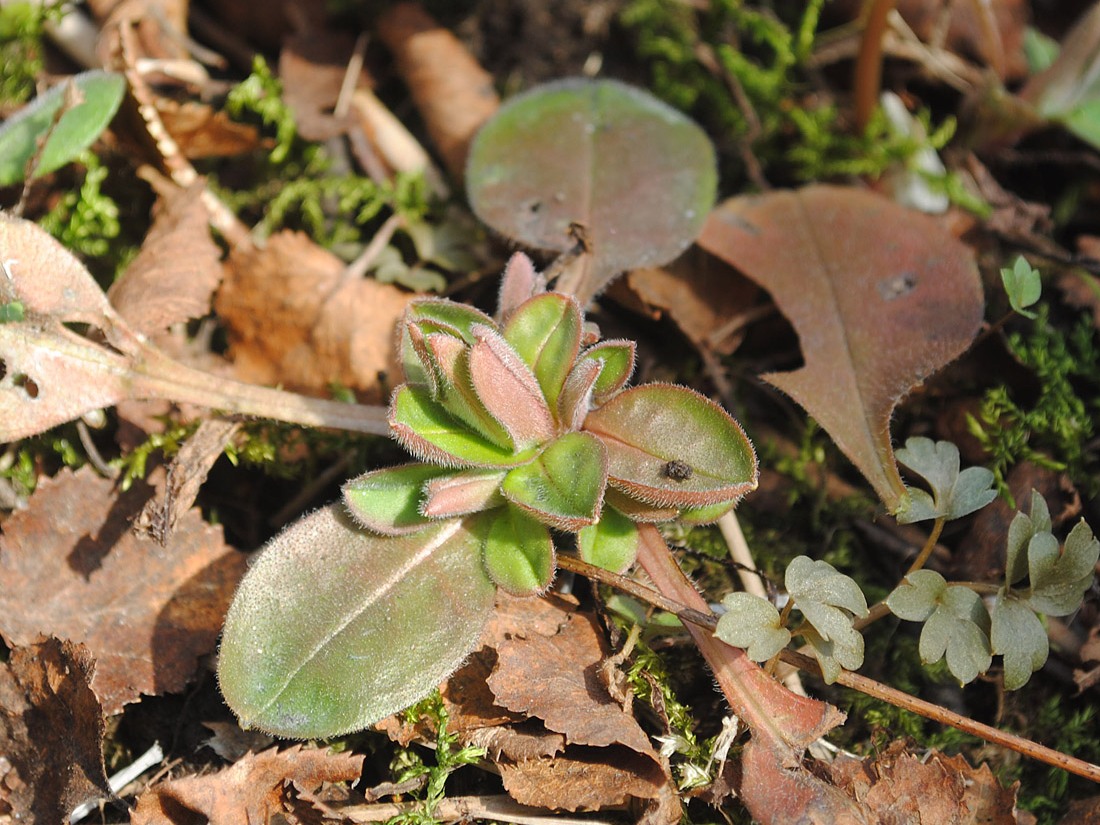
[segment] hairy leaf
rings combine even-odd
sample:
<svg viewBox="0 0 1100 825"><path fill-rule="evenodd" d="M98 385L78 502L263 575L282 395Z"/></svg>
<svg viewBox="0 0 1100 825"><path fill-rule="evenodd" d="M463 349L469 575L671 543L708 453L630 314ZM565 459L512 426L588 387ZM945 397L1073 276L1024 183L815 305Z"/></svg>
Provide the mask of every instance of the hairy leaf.
<svg viewBox="0 0 1100 825"><path fill-rule="evenodd" d="M583 305L621 271L640 266L658 265L674 258L694 240L714 201L717 179L715 157L709 140L698 126L647 93L613 81L572 79L541 86L506 103L476 136L470 150L466 176L469 200L477 216L496 230L528 246L565 252L576 246L574 227L582 226L590 253L587 272L572 291Z"/></svg>
<svg viewBox="0 0 1100 825"><path fill-rule="evenodd" d="M518 251L509 260L503 273L498 300L497 321L502 324L506 324L515 310L527 300L546 291L546 280L536 271L530 257Z"/></svg>
<svg viewBox="0 0 1100 825"><path fill-rule="evenodd" d="M516 454L512 450L502 447L467 429L441 405L431 400L427 391L403 384L395 393L390 406L389 420L395 437L414 456L447 466L502 467L517 466L533 457L533 450Z"/></svg>
<svg viewBox="0 0 1100 825"><path fill-rule="evenodd" d="M984 311L981 281L971 250L929 218L869 192L828 186L811 186L803 190L729 199L711 215L699 243L765 287L798 333L806 366L790 373L770 374L764 377L799 402L825 429L893 511L905 500L906 491L895 464L889 433L890 415L898 400L931 373L959 355L978 331Z"/></svg>
<svg viewBox="0 0 1100 825"><path fill-rule="evenodd" d="M475 391L469 363L470 349L463 342L447 334L437 332L426 336L425 343L427 361L434 379L433 399L442 405L450 414L493 443L503 448L513 449L515 445L511 435L488 411Z"/></svg>
<svg viewBox="0 0 1100 825"><path fill-rule="evenodd" d="M127 84L121 74L90 70L52 88L7 119L0 128L0 186L7 186L23 180L27 163L37 150L37 142L49 130L59 110L65 105L70 82L82 99L65 112L50 133L32 175L37 177L54 171L72 160L97 139L113 118L120 104Z"/></svg>
<svg viewBox="0 0 1100 825"><path fill-rule="evenodd" d="M580 429L593 405L593 391L601 370L600 362L589 360L582 360L575 364L567 377L558 400L558 419L561 427L569 431Z"/></svg>
<svg viewBox="0 0 1100 825"><path fill-rule="evenodd" d="M598 343L583 352L578 362L583 363L587 360L597 360L602 366L594 388L594 399L599 404L604 403L627 383L634 369L636 347L633 341L614 339Z"/></svg>
<svg viewBox="0 0 1100 825"><path fill-rule="evenodd" d="M508 592L518 595L531 595L544 591L552 582L556 566L553 542L547 527L512 505L478 515L475 528L482 542L482 557L485 568L493 582Z"/></svg>
<svg viewBox="0 0 1100 825"><path fill-rule="evenodd" d="M992 653L1004 657L1004 683L1006 689L1015 690L1027 683L1032 673L1042 667L1048 657L1049 644L1046 632L1037 616L1029 607L1014 597L1001 595L992 609L990 638Z"/></svg>
<svg viewBox="0 0 1100 825"><path fill-rule="evenodd" d="M421 513L430 518L443 518L469 514L501 505L504 501L498 489L505 476L505 471L479 470L468 470L459 473L430 480L424 486Z"/></svg>
<svg viewBox="0 0 1100 825"><path fill-rule="evenodd" d="M405 312L400 345L402 364L407 382L414 384L426 384L436 389L422 341L424 337L434 332L440 332L456 338L471 346L474 341L470 328L475 324L492 324L492 319L472 306L438 298L424 298L411 301Z"/></svg>
<svg viewBox="0 0 1100 825"><path fill-rule="evenodd" d="M533 461L510 471L500 487L505 497L539 521L562 530L576 531L597 521L603 504L603 495L607 480L607 460L605 448L595 436L582 432L571 432L563 435L551 442Z"/></svg>
<svg viewBox="0 0 1100 825"><path fill-rule="evenodd" d="M633 563L637 554L640 539L636 525L633 521L613 508L604 507L598 522L583 528L577 533L577 547L580 558L589 563L616 573L625 572Z"/></svg>
<svg viewBox="0 0 1100 825"><path fill-rule="evenodd" d="M584 428L601 438L608 452L610 481L630 496L657 507L693 507L734 500L756 487L757 479L756 457L751 444L736 421L718 405L689 389L666 384L648 384L623 391L589 414Z"/></svg>
<svg viewBox="0 0 1100 825"><path fill-rule="evenodd" d="M247 573L227 615L217 671L224 697L244 725L291 738L329 737L364 728L422 698L461 663L477 643L492 607L494 590L480 563L482 541L461 521L449 521L407 537L382 537L363 532L334 505L315 512L288 528L268 544Z"/></svg>
<svg viewBox="0 0 1100 825"><path fill-rule="evenodd" d="M580 348L582 318L580 309L575 300L559 293L544 293L531 299L515 310L503 330L503 337L533 372L551 409L558 409L558 396Z"/></svg>
<svg viewBox="0 0 1100 825"><path fill-rule="evenodd" d="M420 512L425 483L440 476L452 474L447 469L427 464L415 463L369 472L347 482L342 489L343 500L352 518L364 528L380 534L395 536L420 531L432 522Z"/></svg>
<svg viewBox="0 0 1100 825"><path fill-rule="evenodd" d="M780 614L773 604L764 598L744 592L735 592L727 595L721 602L727 611L720 616L715 633L721 640L733 646L745 648L750 659L759 662L769 660L785 647L791 639L791 634L782 624Z"/></svg>
<svg viewBox="0 0 1100 825"><path fill-rule="evenodd" d="M476 341L469 353L469 368L474 391L490 415L503 426L518 449L543 443L554 435L555 429L553 417L537 379L531 370L500 335L492 328L477 325L472 328Z"/></svg>
<svg viewBox="0 0 1100 825"><path fill-rule="evenodd" d="M903 502L895 515L900 524L936 518L956 519L982 508L997 496L993 488L994 474L984 467L970 467L960 473L960 458L958 448L949 441L934 442L929 438L915 437L907 439L905 448L896 451L898 461L925 479L932 489L931 497L923 490L908 488L909 502Z"/></svg>

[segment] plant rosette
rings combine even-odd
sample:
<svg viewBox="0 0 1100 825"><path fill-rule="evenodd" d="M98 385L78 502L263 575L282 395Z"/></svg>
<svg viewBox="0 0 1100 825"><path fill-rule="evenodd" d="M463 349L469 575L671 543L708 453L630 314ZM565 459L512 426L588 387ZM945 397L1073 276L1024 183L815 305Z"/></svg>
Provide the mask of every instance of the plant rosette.
<svg viewBox="0 0 1100 825"><path fill-rule="evenodd" d="M548 588L555 571L553 530L576 534L578 553L589 563L620 573L634 562L638 541L635 523L684 519L694 522L714 521L757 484L755 451L738 423L717 404L687 388L662 383L625 388L634 367L635 345L627 340L602 341L572 296L548 291L526 255L516 254L506 269L497 321L469 306L434 297L412 301L401 327L401 352L406 380L393 394L388 416L395 438L422 462L370 472L347 483L342 493L350 514L364 529L385 535L408 535L446 519L467 518L470 530L481 539L484 570L495 584L514 594L535 594Z"/></svg>
<svg viewBox="0 0 1100 825"><path fill-rule="evenodd" d="M243 724L294 738L327 737L361 729L419 700L456 669L476 646L499 587L516 594L536 595L548 588L555 574L555 542L572 533L579 556L590 563L619 573L632 565L641 543L637 522L716 520L757 484L756 454L738 423L717 404L687 388L664 383L628 388L636 347L626 340L602 340L570 295L550 291L527 257L517 253L506 267L496 320L470 306L432 297L412 301L399 330L405 382L395 390L387 413L393 435L419 462L369 472L345 484L342 501L298 521L270 542L246 574L226 618L218 669L222 693Z"/></svg>

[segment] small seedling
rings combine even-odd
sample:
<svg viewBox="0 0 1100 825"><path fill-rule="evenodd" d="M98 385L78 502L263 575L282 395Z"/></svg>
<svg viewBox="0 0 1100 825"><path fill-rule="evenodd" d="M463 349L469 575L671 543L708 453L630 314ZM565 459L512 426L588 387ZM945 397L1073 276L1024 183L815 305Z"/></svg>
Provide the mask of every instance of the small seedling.
<svg viewBox="0 0 1100 825"><path fill-rule="evenodd" d="M1037 303L1041 295L1041 281L1039 271L1032 268L1030 264L1023 256L1018 256L1012 268L1002 268L1000 272L1003 284L1013 310L1021 315L1033 320L1038 317L1037 313L1026 308Z"/></svg>
<svg viewBox="0 0 1100 825"><path fill-rule="evenodd" d="M623 340L601 341L573 297L549 291L527 258L520 253L507 266L496 320L469 306L440 299L419 299L411 303L401 328L401 352L406 381L394 392L388 415L393 434L420 462L370 472L346 484L342 504L306 518L275 539L246 576L227 616L219 664L223 694L244 723L290 737L331 736L365 727L413 702L437 684L469 654L491 609L495 586L520 595L540 594L552 583L560 534L574 534L578 554L589 563L618 572L632 564L640 543L635 521L715 520L756 484L756 455L739 425L716 404L686 388L661 383L626 388L633 367L634 344Z"/></svg>

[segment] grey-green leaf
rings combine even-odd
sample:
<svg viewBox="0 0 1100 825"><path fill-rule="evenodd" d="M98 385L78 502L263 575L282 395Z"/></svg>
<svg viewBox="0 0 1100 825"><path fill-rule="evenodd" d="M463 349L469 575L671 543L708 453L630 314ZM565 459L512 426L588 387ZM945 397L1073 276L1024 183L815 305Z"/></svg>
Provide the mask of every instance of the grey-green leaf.
<svg viewBox="0 0 1100 825"><path fill-rule="evenodd" d="M582 306L621 271L641 266L657 266L674 258L696 238L714 202L717 185L715 154L708 137L694 122L644 91L610 80L569 79L540 86L507 102L479 132L471 146L466 175L468 195L475 213L492 228L530 247L564 252L576 246L575 226L582 226L590 253L589 268L574 291Z"/></svg>
<svg viewBox="0 0 1100 825"><path fill-rule="evenodd" d="M968 468L960 473L960 453L955 445L946 441L935 442L922 436L907 439L905 447L896 451L897 460L925 479L932 490L931 500L924 491L909 489L909 503L895 515L900 523L911 523L932 518L956 519L982 508L997 496L992 487L994 476L989 470L979 467Z"/></svg>
<svg viewBox="0 0 1100 825"><path fill-rule="evenodd" d="M722 603L727 610L719 619L715 633L717 637L728 644L746 649L748 657L759 662L771 659L789 643L792 634L781 624L779 612L772 603L762 597L743 592L734 592L726 596Z"/></svg>
<svg viewBox="0 0 1100 825"><path fill-rule="evenodd" d="M27 163L35 153L38 139L49 130L57 113L65 102L69 82L73 83L83 100L64 113L52 130L33 172L34 178L49 173L68 163L96 140L111 121L121 102L126 86L123 75L101 71L90 71L78 75L52 88L8 118L0 128L0 185L6 186L23 180Z"/></svg>
<svg viewBox="0 0 1100 825"><path fill-rule="evenodd" d="M907 575L905 579L886 599L886 604L894 614L903 620L921 622L926 621L936 608L947 583L942 575L930 570L918 570Z"/></svg>
<svg viewBox="0 0 1100 825"><path fill-rule="evenodd" d="M961 683L969 683L990 667L992 656L988 634L990 621L988 612L978 595L966 587L950 585L945 588L939 598L939 604L925 623L919 642L919 652L923 663L935 663L946 656L949 669Z"/></svg>
<svg viewBox="0 0 1100 825"><path fill-rule="evenodd" d="M1031 267L1030 263L1022 256L1018 256L1012 268L1002 268L1000 272L1003 284L1013 310L1019 314L1034 320L1038 316L1035 312L1025 309L1037 302L1041 296L1041 280L1039 272Z"/></svg>
<svg viewBox="0 0 1100 825"><path fill-rule="evenodd" d="M1067 615L1078 608L1094 577L1094 569L1100 554L1100 544L1082 519L1073 529L1067 539L1063 550L1059 552L1058 541L1049 533L1038 533L1029 541L1028 554L1031 591L1028 603L1034 610L1054 616Z"/></svg>
<svg viewBox="0 0 1100 825"><path fill-rule="evenodd" d="M1028 606L1012 596L1000 596L993 608L990 637L992 652L1004 657L1004 683L1006 689L1015 690L1027 683L1032 673L1041 668L1046 661L1049 651L1048 637L1038 617Z"/></svg>
<svg viewBox="0 0 1100 825"><path fill-rule="evenodd" d="M476 645L492 607L495 590L481 565L481 543L460 520L449 521L410 536L386 537L369 534L355 526L338 505L328 506L295 523L268 544L244 578L227 615L219 658L218 674L222 692L244 727L253 727L290 738L324 738L362 729L422 698L455 669Z"/></svg>

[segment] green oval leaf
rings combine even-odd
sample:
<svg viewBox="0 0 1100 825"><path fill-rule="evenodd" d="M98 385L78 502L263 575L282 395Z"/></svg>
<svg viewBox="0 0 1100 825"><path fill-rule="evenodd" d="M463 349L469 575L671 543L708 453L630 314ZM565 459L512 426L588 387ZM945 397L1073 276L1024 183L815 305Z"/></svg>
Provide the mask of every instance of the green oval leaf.
<svg viewBox="0 0 1100 825"><path fill-rule="evenodd" d="M291 738L329 737L361 729L419 700L452 672L476 645L493 605L494 589L480 562L481 542L462 521L450 521L407 537L378 537L358 529L335 504L300 520L270 542L244 577L226 618L217 672L224 697L244 725Z"/></svg>
<svg viewBox="0 0 1100 825"><path fill-rule="evenodd" d="M575 300L561 293L544 293L528 300L513 312L503 331L503 337L533 372L551 409L556 411L558 398L568 373L580 349L582 318L580 309Z"/></svg>
<svg viewBox="0 0 1100 825"><path fill-rule="evenodd" d="M633 371L635 362L636 346L633 341L618 339L601 342L587 349L578 360L578 365L588 360L595 360L601 363L601 369L594 386L593 395L598 405L604 403L627 383Z"/></svg>
<svg viewBox="0 0 1100 825"><path fill-rule="evenodd" d="M482 539L482 559L488 575L496 585L515 595L533 595L544 591L551 583L556 569L554 548L549 529L514 506L505 507L483 514L477 518L475 530Z"/></svg>
<svg viewBox="0 0 1100 825"><path fill-rule="evenodd" d="M599 437L608 451L610 481L633 498L661 507L698 507L736 499L756 487L757 463L752 445L736 421L717 404L687 388L665 384L649 384L625 390L588 415L583 428Z"/></svg>
<svg viewBox="0 0 1100 825"><path fill-rule="evenodd" d="M599 439L587 433L574 432L564 434L550 443L536 459L509 472L500 488L505 497L539 521L562 530L575 531L593 523L599 518L607 479L607 460L605 451Z"/></svg>
<svg viewBox="0 0 1100 825"><path fill-rule="evenodd" d="M507 102L478 133L471 146L466 175L468 196L475 213L489 226L515 240L535 248L567 251L576 245L573 225L582 225L592 254L589 271L574 292L583 305L622 270L643 266L657 266L674 258L696 238L714 202L717 182L715 153L705 133L685 116L641 90L610 80L570 79L540 86Z"/></svg>
<svg viewBox="0 0 1100 825"><path fill-rule="evenodd" d="M640 536L634 522L613 508L605 507L598 523L583 528L577 535L577 547L580 558L589 563L616 573L625 572L634 562L639 548Z"/></svg>
<svg viewBox="0 0 1100 825"><path fill-rule="evenodd" d="M416 463L369 472L346 483L342 489L343 499L352 518L365 529L386 535L403 535L423 529L432 522L421 514L425 482L443 475L450 475L450 471L437 466Z"/></svg>
<svg viewBox="0 0 1100 825"><path fill-rule="evenodd" d="M0 185L10 185L23 180L27 163L35 153L38 139L49 130L57 113L65 103L68 84L73 83L84 100L64 113L52 130L33 172L33 178L48 174L71 161L98 138L113 118L121 102L126 86L125 78L120 74L90 70L50 89L6 120L0 128Z"/></svg>

